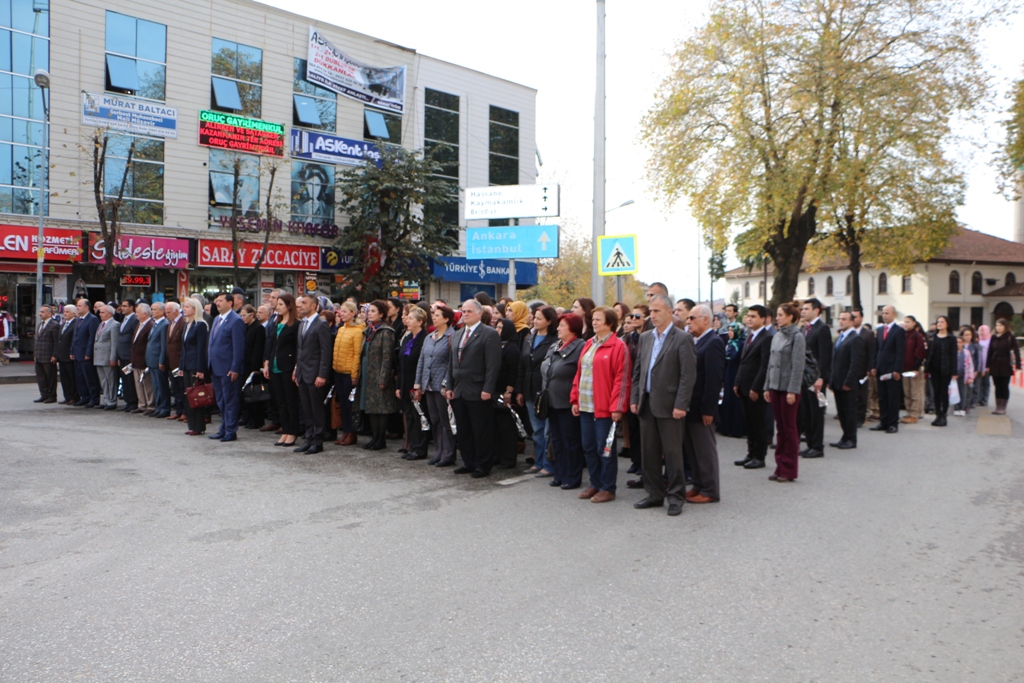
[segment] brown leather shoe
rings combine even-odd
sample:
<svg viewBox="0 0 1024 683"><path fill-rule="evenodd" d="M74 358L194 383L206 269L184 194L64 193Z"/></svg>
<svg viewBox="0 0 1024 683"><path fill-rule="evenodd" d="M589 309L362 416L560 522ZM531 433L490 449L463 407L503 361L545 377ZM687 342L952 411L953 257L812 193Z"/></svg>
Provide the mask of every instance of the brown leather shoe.
<svg viewBox="0 0 1024 683"><path fill-rule="evenodd" d="M578 499L589 499L594 497L598 493L598 489L592 487L588 487L578 495Z"/></svg>
<svg viewBox="0 0 1024 683"><path fill-rule="evenodd" d="M358 442L358 438L356 433L353 432L349 433L344 433L341 441L343 446L356 445Z"/></svg>
<svg viewBox="0 0 1024 683"><path fill-rule="evenodd" d="M701 494L697 494L696 496L687 496L687 502L697 504L702 504L718 502L718 499L705 496Z"/></svg>
<svg viewBox="0 0 1024 683"><path fill-rule="evenodd" d="M267 424L259 428L259 432L268 432L277 430L279 426L272 424Z"/></svg>
<svg viewBox="0 0 1024 683"><path fill-rule="evenodd" d="M616 497L612 492L602 490L597 493L590 499L592 503L602 503L614 501Z"/></svg>
<svg viewBox="0 0 1024 683"><path fill-rule="evenodd" d="M908 424L913 424L919 421L917 417L910 416L906 416L900 420L901 423Z"/></svg>
<svg viewBox="0 0 1024 683"><path fill-rule="evenodd" d="M695 488L692 488L685 493L685 498L688 500L692 498L700 496L699 490Z"/></svg>
<svg viewBox="0 0 1024 683"><path fill-rule="evenodd" d="M172 415L168 415L165 419L170 420L179 420L179 416L175 414L170 414Z"/></svg>
<svg viewBox="0 0 1024 683"><path fill-rule="evenodd" d="M183 414L181 415L179 415L177 419L181 422L187 422L187 416Z"/></svg>

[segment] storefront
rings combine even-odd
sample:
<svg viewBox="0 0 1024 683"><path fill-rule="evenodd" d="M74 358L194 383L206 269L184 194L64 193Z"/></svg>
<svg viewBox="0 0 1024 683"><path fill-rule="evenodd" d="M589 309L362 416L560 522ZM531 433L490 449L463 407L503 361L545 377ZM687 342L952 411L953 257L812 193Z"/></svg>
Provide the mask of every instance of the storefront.
<svg viewBox="0 0 1024 683"><path fill-rule="evenodd" d="M509 262L505 260L488 259L480 260L470 260L460 257L446 257L433 263L432 272L437 281L431 285L429 299L442 298L450 304L460 302L473 297L478 292L485 292L494 299L502 298L506 293L509 274ZM525 289L535 286L538 282L538 270L536 262L516 260L515 265L516 289Z"/></svg>
<svg viewBox="0 0 1024 683"><path fill-rule="evenodd" d="M321 248L316 246L270 243L260 266L258 282L254 272L263 249L263 242L241 242L238 251L238 266L248 302L259 302L275 287L294 293L302 272L319 272L321 265ZM235 286L234 273L235 262L231 240L200 239L197 246L196 259L196 269L190 273L189 290L193 293L199 293L209 298L219 292L230 291Z"/></svg>
<svg viewBox="0 0 1024 683"><path fill-rule="evenodd" d="M7 312L13 322L13 334L18 336L17 348L22 358L31 358L36 316L36 262L38 242L38 227L0 225L0 309ZM77 230L46 228L44 232L43 303L62 305L68 301L72 293L69 289L69 278L72 274L72 265L82 259L82 232Z"/></svg>
<svg viewBox="0 0 1024 683"><path fill-rule="evenodd" d="M135 300L164 301L173 298L180 298L179 283L183 276L187 283L190 260L191 241L187 239L134 235L120 235L114 250L114 264L125 269L121 277L116 299L130 298ZM104 285L104 271L107 255L106 244L99 233L89 232L87 236L88 246L86 259L76 272L84 283L90 299L105 298Z"/></svg>

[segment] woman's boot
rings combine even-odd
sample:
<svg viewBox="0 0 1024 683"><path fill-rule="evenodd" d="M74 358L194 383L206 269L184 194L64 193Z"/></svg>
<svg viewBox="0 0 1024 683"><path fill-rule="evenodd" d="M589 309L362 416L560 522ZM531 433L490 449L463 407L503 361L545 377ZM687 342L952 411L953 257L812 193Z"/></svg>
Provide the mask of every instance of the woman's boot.
<svg viewBox="0 0 1024 683"><path fill-rule="evenodd" d="M997 415L1006 415L1006 407L1009 399L1000 399L996 398L996 408L992 414Z"/></svg>

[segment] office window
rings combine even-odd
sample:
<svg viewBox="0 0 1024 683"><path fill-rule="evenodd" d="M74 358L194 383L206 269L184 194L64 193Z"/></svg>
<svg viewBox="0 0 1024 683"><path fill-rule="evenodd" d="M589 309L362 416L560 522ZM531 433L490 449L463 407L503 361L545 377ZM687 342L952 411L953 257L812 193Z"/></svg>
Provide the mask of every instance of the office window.
<svg viewBox="0 0 1024 683"><path fill-rule="evenodd" d="M1016 278L1014 272L1008 272L1005 277L1005 285L1007 286L1011 285L1016 284Z"/></svg>
<svg viewBox="0 0 1024 683"><path fill-rule="evenodd" d="M259 215L260 177L260 157L253 155L210 149L209 194L211 220L217 221L222 216L231 217L233 205L240 216L255 217Z"/></svg>
<svg viewBox="0 0 1024 683"><path fill-rule="evenodd" d="M828 276L826 280L826 296L834 296L834 282L832 276Z"/></svg>
<svg viewBox="0 0 1024 683"><path fill-rule="evenodd" d="M972 295L981 295L983 292L983 279L982 275L979 271L975 271L972 275L971 286L971 291Z"/></svg>
<svg viewBox="0 0 1024 683"><path fill-rule="evenodd" d="M40 189L43 168L42 145L44 114L42 91L36 87L32 77L36 69L49 69L49 0L0 2L0 213L39 215Z"/></svg>
<svg viewBox="0 0 1024 683"><path fill-rule="evenodd" d="M433 157L442 166L436 176L445 181L451 191L451 200L444 209L441 218L446 223L457 229L459 221L459 205L458 196L459 186L460 100L458 96L445 93L427 88L425 92L424 128L425 151L433 153Z"/></svg>
<svg viewBox="0 0 1024 683"><path fill-rule="evenodd" d="M815 291L816 287L814 277L808 279L807 283L807 287L808 297L812 297L815 295Z"/></svg>
<svg viewBox="0 0 1024 683"><path fill-rule="evenodd" d="M125 190L119 216L121 221L131 223L163 225L164 175L164 140L123 134L111 134L108 139L104 173L104 194L107 199L117 199L121 184L125 180ZM126 179L124 174L129 150L133 139L135 143L131 169Z"/></svg>
<svg viewBox="0 0 1024 683"><path fill-rule="evenodd" d="M334 165L292 161L291 194L292 198L291 205L292 220L304 223L321 223L334 224L335 176Z"/></svg>
<svg viewBox="0 0 1024 683"><path fill-rule="evenodd" d="M852 275L847 275L845 283L845 295L851 295L853 290L852 283Z"/></svg>
<svg viewBox="0 0 1024 683"><path fill-rule="evenodd" d="M949 321L950 330L951 332L957 330L960 326L960 307L948 307L947 312L947 317Z"/></svg>
<svg viewBox="0 0 1024 683"><path fill-rule="evenodd" d="M901 293L907 294L912 292L912 276L903 276L901 284Z"/></svg>
<svg viewBox="0 0 1024 683"><path fill-rule="evenodd" d="M514 185L519 183L519 117L518 113L491 105L490 109L489 138L489 185Z"/></svg>
<svg viewBox="0 0 1024 683"><path fill-rule="evenodd" d="M160 24L107 10L106 14L105 63L105 87L107 91L161 101L165 101L166 63L166 25Z"/></svg>
<svg viewBox="0 0 1024 683"><path fill-rule="evenodd" d="M954 270L950 273L949 278L949 294L960 294L960 277L958 272Z"/></svg>
<svg viewBox="0 0 1024 683"><path fill-rule="evenodd" d="M293 58L293 125L308 128L333 132L336 128L337 110L337 95L333 92L308 82L305 78L307 65L307 59Z"/></svg>
<svg viewBox="0 0 1024 683"><path fill-rule="evenodd" d="M887 286L887 275L884 273L880 273L878 280L878 294L887 294L888 287Z"/></svg>
<svg viewBox="0 0 1024 683"><path fill-rule="evenodd" d="M743 298L746 299L750 298L750 284L749 282L745 282L743 286Z"/></svg>
<svg viewBox="0 0 1024 683"><path fill-rule="evenodd" d="M214 38L212 42L211 89L211 104L214 109L256 118L261 117L262 75L262 49Z"/></svg>
<svg viewBox="0 0 1024 683"><path fill-rule="evenodd" d="M366 107L364 111L364 139L400 145L401 140L402 117L390 112L386 112Z"/></svg>
<svg viewBox="0 0 1024 683"><path fill-rule="evenodd" d="M984 307L979 306L975 307L971 307L971 325L976 329L984 324Z"/></svg>

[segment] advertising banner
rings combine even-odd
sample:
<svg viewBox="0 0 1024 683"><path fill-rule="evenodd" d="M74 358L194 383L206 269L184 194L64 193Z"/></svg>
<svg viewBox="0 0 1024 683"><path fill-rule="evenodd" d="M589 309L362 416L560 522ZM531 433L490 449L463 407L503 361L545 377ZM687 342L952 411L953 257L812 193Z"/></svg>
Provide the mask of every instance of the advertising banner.
<svg viewBox="0 0 1024 683"><path fill-rule="evenodd" d="M117 95L82 92L82 124L89 126L104 128L157 137L177 138L177 109L157 103Z"/></svg>
<svg viewBox="0 0 1024 683"><path fill-rule="evenodd" d="M485 259L481 260L469 260L459 257L446 257L432 262L432 273L435 278L444 281L453 282L508 283L508 260ZM525 261L516 261L516 271L515 275L517 285L536 285L538 281L538 272L536 263Z"/></svg>
<svg viewBox="0 0 1024 683"><path fill-rule="evenodd" d="M303 245L270 244L261 268L272 270L320 270L320 247ZM213 240L201 239L198 244L197 259L199 267L233 267L232 244L231 240ZM243 242L239 248L239 266L245 268L254 268L263 248L263 243Z"/></svg>
<svg viewBox="0 0 1024 683"><path fill-rule="evenodd" d="M204 110L199 114L199 145L241 152L280 157L284 154L285 125L220 112Z"/></svg>
<svg viewBox="0 0 1024 683"><path fill-rule="evenodd" d="M0 259L23 260L36 261L38 245L38 228L26 226L0 225ZM82 258L81 231L68 229L44 228L44 262L79 262Z"/></svg>
<svg viewBox="0 0 1024 683"><path fill-rule="evenodd" d="M374 144L365 141L348 139L332 135L293 128L290 135L292 157L346 165L361 165L365 163L373 163L380 167L382 162L379 148Z"/></svg>
<svg viewBox="0 0 1024 683"><path fill-rule="evenodd" d="M126 266L182 269L188 267L189 257L189 240L185 239L133 236L120 236L114 254L115 263ZM99 233L88 233L88 262L93 263L105 263L106 249L104 241Z"/></svg>
<svg viewBox="0 0 1024 683"><path fill-rule="evenodd" d="M377 107L398 113L404 113L406 67L373 67L354 60L339 50L314 27L310 25L308 47L306 80L342 95Z"/></svg>

